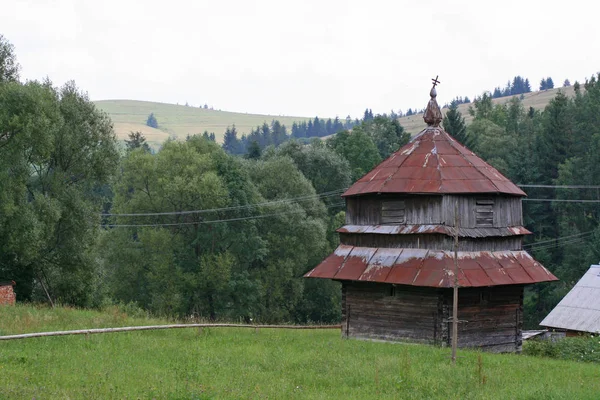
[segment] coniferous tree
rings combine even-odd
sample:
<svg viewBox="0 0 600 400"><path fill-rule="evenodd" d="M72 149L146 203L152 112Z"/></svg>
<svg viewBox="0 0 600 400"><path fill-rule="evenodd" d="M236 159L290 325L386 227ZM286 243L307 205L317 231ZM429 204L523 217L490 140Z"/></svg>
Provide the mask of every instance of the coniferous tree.
<svg viewBox="0 0 600 400"><path fill-rule="evenodd" d="M231 154L243 154L242 144L240 140L237 136L237 131L234 124L231 128L227 127L224 135L222 147L225 151Z"/></svg>
<svg viewBox="0 0 600 400"><path fill-rule="evenodd" d="M462 115L458 110L456 105L451 105L449 109L446 113L444 117L443 124L444 130L462 144L468 147L470 146L469 139L467 135L467 131L464 117Z"/></svg>
<svg viewBox="0 0 600 400"><path fill-rule="evenodd" d="M129 140L125 140L126 147L127 151L131 151L141 147L144 152L151 152L150 146L148 144L145 137L142 132L138 131L128 133Z"/></svg>
<svg viewBox="0 0 600 400"><path fill-rule="evenodd" d="M247 155L246 153L246 158L251 159L258 159L260 158L262 153L261 148L259 144L256 140L252 140L248 146Z"/></svg>
<svg viewBox="0 0 600 400"><path fill-rule="evenodd" d="M158 123L154 113L150 113L150 114L147 119L146 124L148 126L154 128L158 128Z"/></svg>

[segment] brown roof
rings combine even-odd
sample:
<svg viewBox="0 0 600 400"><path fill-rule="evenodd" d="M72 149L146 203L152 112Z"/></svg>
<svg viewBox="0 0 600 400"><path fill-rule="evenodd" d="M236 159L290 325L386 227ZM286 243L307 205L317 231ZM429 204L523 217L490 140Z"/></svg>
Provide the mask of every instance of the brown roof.
<svg viewBox="0 0 600 400"><path fill-rule="evenodd" d="M454 263L453 252L440 250L355 247L341 244L333 253L312 270L304 277L357 281L374 282L428 287L451 288L454 283ZM458 284L462 287L475 287L524 284L558 280L555 276L533 258L525 251L481 251L477 252L458 252Z"/></svg>
<svg viewBox="0 0 600 400"><path fill-rule="evenodd" d="M377 193L449 194L454 193L500 193L521 196L526 195L522 190L471 151L459 143L440 127L428 127L419 134L408 144L404 146L360 179L345 192L342 196L350 196Z"/></svg>

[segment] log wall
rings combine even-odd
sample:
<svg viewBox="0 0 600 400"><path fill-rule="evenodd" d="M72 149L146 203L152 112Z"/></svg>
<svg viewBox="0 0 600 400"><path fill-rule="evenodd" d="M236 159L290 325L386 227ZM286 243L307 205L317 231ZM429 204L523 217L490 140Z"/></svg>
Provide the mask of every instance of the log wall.
<svg viewBox="0 0 600 400"><path fill-rule="evenodd" d="M342 296L342 336L347 337L396 341L402 340L421 343L436 344L442 344L447 336L446 327L442 320L443 299L437 289L404 287L400 291L398 286L384 284L351 282L344 282Z"/></svg>
<svg viewBox="0 0 600 400"><path fill-rule="evenodd" d="M342 282L342 336L347 337L393 341L405 341L450 346L451 334L452 289L424 288L360 282ZM522 326L523 286L516 285L487 288L467 288L459 290L459 308L458 319L464 321L459 324L458 341L459 347L479 348L486 351L497 352L520 352L522 347Z"/></svg>

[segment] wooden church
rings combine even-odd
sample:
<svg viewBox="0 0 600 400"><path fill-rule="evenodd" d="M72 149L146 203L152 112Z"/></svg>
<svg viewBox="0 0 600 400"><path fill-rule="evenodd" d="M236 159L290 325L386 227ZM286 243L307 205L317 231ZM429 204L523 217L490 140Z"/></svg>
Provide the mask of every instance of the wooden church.
<svg viewBox="0 0 600 400"><path fill-rule="evenodd" d="M439 126L443 116L436 101L435 81L424 117L428 126L408 143L351 186L343 195L346 201L346 224L338 230L341 244L334 252L308 273L304 277L333 279L342 282L342 333L345 337L451 345L453 286L458 284L458 347L475 347L494 352L520 352L522 345L523 297L525 285L558 279L522 249L522 236L532 233L523 227L521 198L526 194L495 169L455 140ZM457 235L458 248L453 247Z"/></svg>

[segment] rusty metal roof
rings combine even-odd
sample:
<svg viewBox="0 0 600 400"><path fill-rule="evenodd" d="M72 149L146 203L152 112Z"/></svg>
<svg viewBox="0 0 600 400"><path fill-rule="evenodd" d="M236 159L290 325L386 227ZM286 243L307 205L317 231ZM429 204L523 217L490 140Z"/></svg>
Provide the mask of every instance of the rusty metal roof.
<svg viewBox="0 0 600 400"><path fill-rule="evenodd" d="M550 313L546 317L539 325L546 327L570 330L584 332L596 333L600 332L600 265L592 265L589 269L577 283Z"/></svg>
<svg viewBox="0 0 600 400"><path fill-rule="evenodd" d="M526 195L522 190L471 151L459 143L441 128L430 126L417 135L410 143L404 146L360 179L345 192L342 196L351 196L376 193L449 194L456 193L499 193L520 196Z"/></svg>
<svg viewBox="0 0 600 400"><path fill-rule="evenodd" d="M427 234L436 233L454 236L454 227L443 225L432 225L422 224L420 225L346 225L336 230L338 233L365 234ZM487 227L481 228L459 228L458 237L468 237L472 238L489 237L501 237L523 235L531 234L531 232L522 226L514 226L502 228Z"/></svg>
<svg viewBox="0 0 600 400"><path fill-rule="evenodd" d="M453 252L441 250L386 248L374 248L340 245L331 255L304 276L311 278L326 278L340 280L362 281L428 287L448 288L454 285L454 263ZM479 287L505 285L524 284L558 280L555 276L533 258L525 251L480 251L478 252L458 252L458 284L462 287Z"/></svg>

